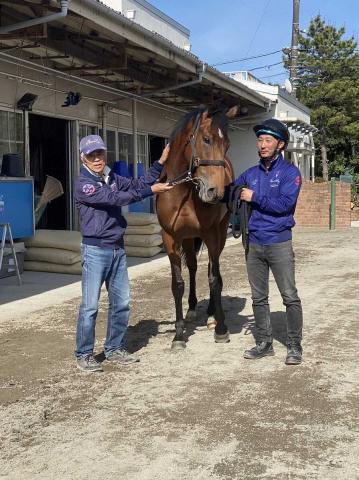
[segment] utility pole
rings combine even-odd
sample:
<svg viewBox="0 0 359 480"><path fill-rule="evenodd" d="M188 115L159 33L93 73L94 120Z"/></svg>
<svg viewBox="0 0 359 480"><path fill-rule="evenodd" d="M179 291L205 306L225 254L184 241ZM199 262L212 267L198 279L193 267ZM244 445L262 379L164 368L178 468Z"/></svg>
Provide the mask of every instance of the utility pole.
<svg viewBox="0 0 359 480"><path fill-rule="evenodd" d="M298 48L299 26L299 20L300 0L293 0L293 10L292 31L291 54L290 59L291 57L290 68L290 81L292 85L292 95L296 97L297 81L297 74L298 52Z"/></svg>

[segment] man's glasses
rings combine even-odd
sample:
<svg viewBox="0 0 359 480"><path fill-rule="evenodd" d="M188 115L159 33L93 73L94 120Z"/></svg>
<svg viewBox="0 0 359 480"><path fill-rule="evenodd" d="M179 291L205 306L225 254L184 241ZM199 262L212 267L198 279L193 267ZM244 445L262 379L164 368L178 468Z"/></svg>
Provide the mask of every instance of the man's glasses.
<svg viewBox="0 0 359 480"><path fill-rule="evenodd" d="M85 160L92 163L96 161L97 159L102 160L104 160L106 155L106 151L104 150L96 150L86 155L85 156Z"/></svg>

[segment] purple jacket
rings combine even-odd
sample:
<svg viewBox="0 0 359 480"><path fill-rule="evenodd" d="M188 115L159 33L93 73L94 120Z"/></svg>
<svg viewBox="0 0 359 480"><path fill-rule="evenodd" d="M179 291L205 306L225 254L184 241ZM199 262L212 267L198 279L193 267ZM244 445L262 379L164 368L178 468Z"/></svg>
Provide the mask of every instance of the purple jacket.
<svg viewBox="0 0 359 480"><path fill-rule="evenodd" d="M269 245L286 241L292 238L292 227L295 225L294 216L296 205L302 182L300 171L296 166L287 162L281 154L272 164L268 170L263 166L262 162L255 166L247 170L238 177L233 184L226 187L225 197L222 201L231 201L235 186L245 186L254 191L251 203L251 215L249 221L249 242L264 245Z"/></svg>
<svg viewBox="0 0 359 480"><path fill-rule="evenodd" d="M74 189L75 201L79 214L82 237L82 243L109 248L117 248L123 245L123 237L127 223L121 212L121 207L141 200L153 194L150 185L155 183L159 177L163 167L159 162L155 162L145 175L137 179L123 177L111 171L107 183L103 178L93 174L83 166L81 166L80 175L75 182Z"/></svg>

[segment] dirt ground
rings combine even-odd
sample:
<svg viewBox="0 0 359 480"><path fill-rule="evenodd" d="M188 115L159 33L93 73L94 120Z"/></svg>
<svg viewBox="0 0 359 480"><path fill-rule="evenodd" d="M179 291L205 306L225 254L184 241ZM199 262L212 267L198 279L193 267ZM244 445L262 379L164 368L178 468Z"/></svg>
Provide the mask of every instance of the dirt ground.
<svg viewBox="0 0 359 480"><path fill-rule="evenodd" d="M295 233L298 289L303 302L305 325L303 345L305 360L300 367L285 366L285 319L280 298L275 286L271 282L271 303L276 355L253 362L243 359L243 350L252 345L252 310L241 245L231 245L225 249L222 259L224 306L231 335L230 344L214 344L213 335L205 326L208 291L206 276L206 253L199 258L199 321L188 326L189 339L185 351L173 353L170 348L174 327L174 312L170 286L169 267L162 268L154 274L146 274L132 283L133 298L131 324L128 334L128 345L139 354L141 362L131 367L114 367L104 363L105 373L86 375L76 369L73 357L75 326L79 299L34 313L25 318L9 318L1 320L0 415L0 478L20 480L24 479L69 480L104 478L108 480L230 480L359 479L358 322L359 260L359 228L334 232L300 231ZM106 321L106 297L104 293L98 321L97 336L102 342ZM102 351L100 340L96 351Z"/></svg>

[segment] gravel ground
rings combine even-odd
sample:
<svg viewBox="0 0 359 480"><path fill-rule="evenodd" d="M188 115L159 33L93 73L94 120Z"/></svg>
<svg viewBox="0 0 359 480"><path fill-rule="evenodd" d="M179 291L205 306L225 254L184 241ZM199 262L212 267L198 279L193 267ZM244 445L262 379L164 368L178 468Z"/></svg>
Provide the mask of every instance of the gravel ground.
<svg viewBox="0 0 359 480"><path fill-rule="evenodd" d="M132 316L127 340L131 349L138 351L141 363L125 368L104 364L105 373L86 375L76 369L73 357L74 335L79 299L32 313L26 317L8 316L0 322L2 358L0 373L0 478L62 480L93 478L132 480L228 480L359 479L359 454L358 347L359 228L335 231L296 231L295 238L298 289L303 302L305 325L303 348L305 361L300 367L285 366L285 319L280 297L273 281L271 285L271 305L276 355L253 362L243 359L243 350L253 344L251 304L241 245L235 243L225 248L222 257L224 307L231 334L230 344L214 344L213 332L207 331L205 311L208 299L205 252L199 259L198 292L198 321L188 325L189 340L185 351L173 353L170 348L174 330L174 315L169 266L145 273L132 282ZM96 349L100 353L106 322L106 296L104 292L98 321Z"/></svg>

